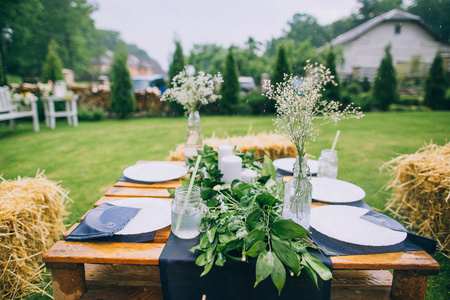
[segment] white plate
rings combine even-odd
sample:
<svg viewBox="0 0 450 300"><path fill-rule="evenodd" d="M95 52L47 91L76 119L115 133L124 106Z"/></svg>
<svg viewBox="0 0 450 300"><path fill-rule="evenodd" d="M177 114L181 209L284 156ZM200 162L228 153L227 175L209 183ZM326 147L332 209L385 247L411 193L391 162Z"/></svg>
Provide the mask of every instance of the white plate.
<svg viewBox="0 0 450 300"><path fill-rule="evenodd" d="M312 198L315 200L330 203L346 203L353 202L361 200L365 197L365 191L361 188L351 183L341 180L323 177L312 177L311 182L313 188L312 193Z"/></svg>
<svg viewBox="0 0 450 300"><path fill-rule="evenodd" d="M293 167L296 159L294 158L282 158L280 159L274 160L273 163L274 167L283 171L293 173ZM309 166L311 174L317 174L318 170L318 161L309 159L307 161L307 165Z"/></svg>
<svg viewBox="0 0 450 300"><path fill-rule="evenodd" d="M392 230L372 223L360 218L363 215L368 212L368 209L357 207L342 205L326 205L312 209L311 214L310 225L319 232L329 237L345 242L358 245L371 246L388 246L397 244L403 241L407 236L406 232Z"/></svg>
<svg viewBox="0 0 450 300"><path fill-rule="evenodd" d="M123 171L123 175L128 178L132 180L147 182L160 182L167 181L179 178L187 174L188 168L177 163L165 162L150 162L148 163L137 164L127 168Z"/></svg>
<svg viewBox="0 0 450 300"><path fill-rule="evenodd" d="M142 208L133 219L129 221L123 229L115 233L115 235L129 235L147 233L166 227L171 224L171 202L168 200L160 198L145 198L127 198L109 203L109 204L120 206L138 208Z"/></svg>

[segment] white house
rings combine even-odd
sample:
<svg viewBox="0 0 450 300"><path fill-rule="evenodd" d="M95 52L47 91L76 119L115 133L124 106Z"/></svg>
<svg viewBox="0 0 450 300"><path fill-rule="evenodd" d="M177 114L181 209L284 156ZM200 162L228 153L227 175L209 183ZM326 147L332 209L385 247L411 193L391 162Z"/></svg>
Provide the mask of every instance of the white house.
<svg viewBox="0 0 450 300"><path fill-rule="evenodd" d="M343 48L343 55L345 60L337 64L337 70L341 79L348 78L356 79L361 81L366 77L372 81L383 57L385 53L384 50L387 45L391 43L391 52L393 59L394 65L399 65L409 63L413 57L417 57L425 64L430 65L439 50L444 58L445 66L448 70L448 58L450 54L450 45L446 43L422 21L420 17L412 14L395 9L386 13L376 17L345 33L337 37L331 41L331 46L339 46Z"/></svg>

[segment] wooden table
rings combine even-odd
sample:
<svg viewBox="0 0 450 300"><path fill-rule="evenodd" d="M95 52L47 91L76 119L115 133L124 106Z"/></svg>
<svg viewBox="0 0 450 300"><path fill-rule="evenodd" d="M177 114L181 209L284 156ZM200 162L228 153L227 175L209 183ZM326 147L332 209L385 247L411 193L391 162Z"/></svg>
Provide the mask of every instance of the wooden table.
<svg viewBox="0 0 450 300"><path fill-rule="evenodd" d="M158 261L170 233L170 226L156 232L154 241L150 243L104 243L59 241L45 253L44 260L47 268L51 269L53 284L54 299L162 299L162 294L159 273ZM424 251L410 251L408 252L331 257L333 265L333 278L331 292L331 299L425 299L428 275L437 275L439 271L439 264ZM118 182L106 192L105 196L99 199L94 206L128 197L151 197L166 198L170 201L166 188L174 188L181 183L177 180L148 185L123 182ZM78 224L74 224L64 236L65 238ZM313 203L313 207L324 204ZM393 270L393 274L387 270Z"/></svg>

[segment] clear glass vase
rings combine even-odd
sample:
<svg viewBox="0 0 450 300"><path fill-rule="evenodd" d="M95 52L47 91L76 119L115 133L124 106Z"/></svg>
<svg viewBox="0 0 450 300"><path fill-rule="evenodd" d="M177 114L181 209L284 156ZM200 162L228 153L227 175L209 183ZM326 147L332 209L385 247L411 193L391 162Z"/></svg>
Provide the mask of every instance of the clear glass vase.
<svg viewBox="0 0 450 300"><path fill-rule="evenodd" d="M312 185L308 179L307 174L307 158L305 157L299 158L297 155L296 161L294 165L293 176L285 185L285 190L283 210L283 217L291 219L306 229L309 228L312 197Z"/></svg>
<svg viewBox="0 0 450 300"><path fill-rule="evenodd" d="M197 151L202 149L203 137L201 133L201 125L199 113L198 111L193 111L189 113L187 127L187 131L185 143L185 151L184 149L186 165L188 162L188 158L192 158L197 155Z"/></svg>

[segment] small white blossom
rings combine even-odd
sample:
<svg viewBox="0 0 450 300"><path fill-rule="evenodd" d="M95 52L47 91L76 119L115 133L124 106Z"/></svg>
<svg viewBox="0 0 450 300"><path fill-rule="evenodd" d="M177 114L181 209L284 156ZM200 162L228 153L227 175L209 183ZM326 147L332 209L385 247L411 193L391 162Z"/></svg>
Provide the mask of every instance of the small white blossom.
<svg viewBox="0 0 450 300"><path fill-rule="evenodd" d="M173 78L172 83L173 88L167 89L162 96L161 101L175 101L182 105L184 109L188 112L196 111L203 105L214 102L221 96L214 94L214 87L216 83L220 83L224 82L220 73L214 76L200 71L197 76L192 76L188 75L187 66L186 68Z"/></svg>
<svg viewBox="0 0 450 300"><path fill-rule="evenodd" d="M316 63L313 65L308 60L305 69L307 76L303 78L285 74L284 82L278 83L276 87L270 84L270 81L265 81L264 88L268 90L266 94L267 97L276 101L277 114L277 118L274 122L277 133L282 135L289 139L297 147L298 155L302 157L306 154L305 147L307 137L314 141L317 135L317 130L319 127L332 122L336 123L341 120L352 118L359 118L364 116L359 107L354 107L350 104L343 110L338 110L341 105L338 101L333 101L321 100L322 96L321 91L325 90L324 87L328 82L335 83L329 69L320 64Z"/></svg>

